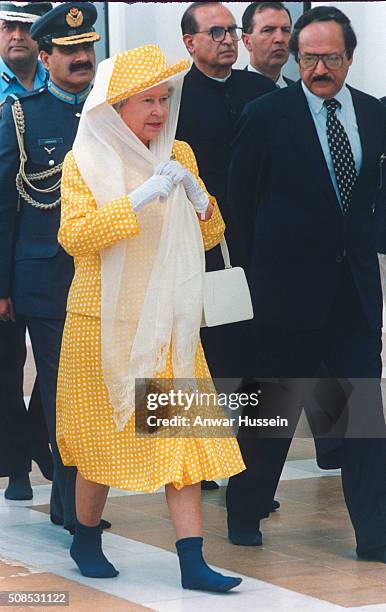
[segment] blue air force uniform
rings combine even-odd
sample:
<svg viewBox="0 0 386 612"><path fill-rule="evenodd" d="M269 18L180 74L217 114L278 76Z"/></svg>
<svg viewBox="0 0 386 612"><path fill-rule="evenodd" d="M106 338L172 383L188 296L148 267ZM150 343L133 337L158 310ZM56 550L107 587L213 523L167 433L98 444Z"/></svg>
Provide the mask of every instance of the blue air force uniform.
<svg viewBox="0 0 386 612"><path fill-rule="evenodd" d="M51 516L55 522L71 525L75 523L75 501L74 497L75 469L64 467L57 449L55 436L56 388L61 343L65 317L67 297L74 271L72 258L62 249L57 240L60 218L60 187L62 164L67 153L73 146L83 106L91 87L77 94L65 92L49 79L47 86L22 96L10 95L0 109L0 297L12 297L18 319L27 327L31 339L40 391L54 456L54 475L51 499ZM31 36L40 42L56 46L88 44L100 39L93 26L98 15L94 6L88 2L60 4L37 20L31 28Z"/></svg>
<svg viewBox="0 0 386 612"><path fill-rule="evenodd" d="M55 469L51 509L51 514L64 519L64 524L74 524L74 471L63 467L55 444L55 414L56 380L68 292L74 272L72 259L62 248L56 239L60 223L60 188L61 166L65 156L72 147L76 134L83 105L90 88L77 95L64 92L50 82L39 90L20 97L14 95L8 98L2 108L0 124L0 297L12 297L18 321L25 324L29 331L38 372L38 379L43 405L53 449ZM20 154L17 132L22 135L25 154L24 178L20 173ZM29 183L41 190L36 192Z"/></svg>
<svg viewBox="0 0 386 612"><path fill-rule="evenodd" d="M66 154L72 147L76 134L83 105L89 90L76 95L64 92L50 82L47 86L22 97L11 96L3 106L0 127L0 213L1 217L0 232L0 296L12 296L17 314L42 318L61 319L65 317L67 295L73 274L73 261L58 244L57 235L60 222L60 188L61 166ZM19 112L20 123L25 125L24 144L26 158L24 179L19 173L20 155L15 124ZM30 187L29 183L33 184L40 192ZM54 191L43 191L52 187ZM41 179L32 177L42 175Z"/></svg>
<svg viewBox="0 0 386 612"><path fill-rule="evenodd" d="M0 476L9 476L11 481L27 474L31 469L31 457L36 460L47 478L52 478L52 462L47 429L43 413L38 386L35 381L28 412L24 403L23 382L23 365L26 357L25 330L19 323L0 321ZM0 19L12 27L12 24L23 24L28 28L41 16L53 8L51 2L32 2L28 3L0 2ZM5 58L0 57L0 107L10 94L22 95L28 91L7 63ZM48 74L40 61L37 61L33 84L33 89L38 89L44 86L48 79ZM23 486L22 490L17 486L17 490L13 487L11 492L7 488L6 495L12 499L30 499L33 493Z"/></svg>
<svg viewBox="0 0 386 612"><path fill-rule="evenodd" d="M0 57L0 103L4 101L8 96L14 94L19 95L27 93L28 91L9 67L4 60ZM38 61L34 80L33 89L36 90L45 86L48 78L48 74L40 61Z"/></svg>

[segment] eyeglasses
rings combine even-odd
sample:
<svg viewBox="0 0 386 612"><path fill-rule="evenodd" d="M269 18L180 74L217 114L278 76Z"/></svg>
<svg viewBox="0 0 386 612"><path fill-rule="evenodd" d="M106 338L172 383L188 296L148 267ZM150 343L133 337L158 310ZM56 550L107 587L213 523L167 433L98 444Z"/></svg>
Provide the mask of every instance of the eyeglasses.
<svg viewBox="0 0 386 612"><path fill-rule="evenodd" d="M302 63L303 68L307 69L311 69L316 67L319 61L322 60L325 66L330 69L339 69L343 64L344 57L346 57L346 51L342 55L336 54L310 54L298 55L298 61Z"/></svg>
<svg viewBox="0 0 386 612"><path fill-rule="evenodd" d="M195 32L195 34L202 33L207 33L211 35L214 42L223 42L225 39L228 32L232 40L235 41L240 41L242 37L243 30L241 27L233 26L226 28L218 26L213 26L208 30Z"/></svg>

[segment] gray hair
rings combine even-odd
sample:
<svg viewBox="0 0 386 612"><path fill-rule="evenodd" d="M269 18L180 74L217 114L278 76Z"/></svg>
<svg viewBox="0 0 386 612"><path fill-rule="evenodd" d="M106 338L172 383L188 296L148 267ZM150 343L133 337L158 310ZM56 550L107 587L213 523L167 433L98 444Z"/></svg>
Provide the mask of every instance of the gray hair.
<svg viewBox="0 0 386 612"><path fill-rule="evenodd" d="M120 110L124 105L127 101L128 98L125 99L120 101L112 105L112 106L117 113L119 114Z"/></svg>

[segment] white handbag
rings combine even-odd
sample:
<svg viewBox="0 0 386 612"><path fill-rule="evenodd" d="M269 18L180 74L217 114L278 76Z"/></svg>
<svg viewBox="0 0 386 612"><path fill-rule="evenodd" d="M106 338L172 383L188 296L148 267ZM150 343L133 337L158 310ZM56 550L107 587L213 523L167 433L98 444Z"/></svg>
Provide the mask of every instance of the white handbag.
<svg viewBox="0 0 386 612"><path fill-rule="evenodd" d="M244 270L240 267L233 268L231 265L229 252L225 237L220 244L221 251L224 262L224 269L205 273L204 288L203 314L201 327L210 327L243 321L253 319L254 313L249 288Z"/></svg>

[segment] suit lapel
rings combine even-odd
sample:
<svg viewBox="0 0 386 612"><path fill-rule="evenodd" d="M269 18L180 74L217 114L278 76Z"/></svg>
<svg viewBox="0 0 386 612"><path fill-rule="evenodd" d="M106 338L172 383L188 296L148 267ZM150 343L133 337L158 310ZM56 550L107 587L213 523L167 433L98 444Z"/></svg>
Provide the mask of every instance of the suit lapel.
<svg viewBox="0 0 386 612"><path fill-rule="evenodd" d="M318 186L320 191L324 193L327 199L334 207L337 213L341 215L341 211L324 155L309 107L301 86L301 81L288 89L289 103L284 111L293 142L293 150L299 152L301 165L303 169L303 173L307 180Z"/></svg>

